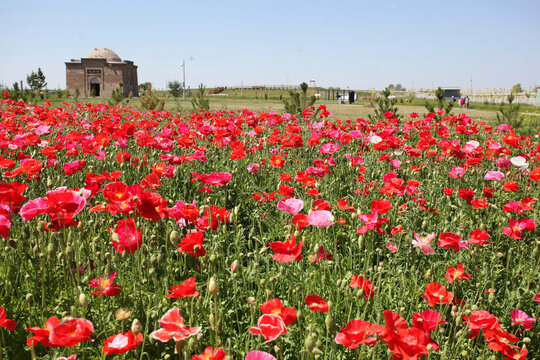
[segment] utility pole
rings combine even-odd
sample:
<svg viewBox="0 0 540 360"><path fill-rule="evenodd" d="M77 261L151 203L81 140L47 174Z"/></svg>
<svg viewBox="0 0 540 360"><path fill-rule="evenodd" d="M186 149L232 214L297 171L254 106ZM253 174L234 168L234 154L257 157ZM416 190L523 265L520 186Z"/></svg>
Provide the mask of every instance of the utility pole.
<svg viewBox="0 0 540 360"><path fill-rule="evenodd" d="M183 91L183 100L185 100L185 60L183 60L182 65L181 64L183 71L183 81L182 85Z"/></svg>

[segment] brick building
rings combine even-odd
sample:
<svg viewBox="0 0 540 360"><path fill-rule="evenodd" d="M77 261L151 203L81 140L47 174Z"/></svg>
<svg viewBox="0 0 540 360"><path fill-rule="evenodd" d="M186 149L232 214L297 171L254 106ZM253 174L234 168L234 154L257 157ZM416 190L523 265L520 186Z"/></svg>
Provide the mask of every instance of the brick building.
<svg viewBox="0 0 540 360"><path fill-rule="evenodd" d="M134 65L133 61L123 60L112 50L104 48L96 48L79 60L72 58L70 62L66 62L66 87L68 91L73 92L78 88L81 95L106 97L110 97L113 90L119 87L121 82L123 85L124 95L128 97L130 93L137 98L138 94L138 89L137 66Z"/></svg>

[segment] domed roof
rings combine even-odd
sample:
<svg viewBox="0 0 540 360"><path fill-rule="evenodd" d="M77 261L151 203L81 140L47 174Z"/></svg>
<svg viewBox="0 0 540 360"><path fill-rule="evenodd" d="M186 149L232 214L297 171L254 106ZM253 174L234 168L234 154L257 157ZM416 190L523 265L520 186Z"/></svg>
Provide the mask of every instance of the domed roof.
<svg viewBox="0 0 540 360"><path fill-rule="evenodd" d="M86 58L94 58L105 59L109 62L122 62L122 59L113 51L109 49L105 48L95 48L95 49L88 53L85 57Z"/></svg>

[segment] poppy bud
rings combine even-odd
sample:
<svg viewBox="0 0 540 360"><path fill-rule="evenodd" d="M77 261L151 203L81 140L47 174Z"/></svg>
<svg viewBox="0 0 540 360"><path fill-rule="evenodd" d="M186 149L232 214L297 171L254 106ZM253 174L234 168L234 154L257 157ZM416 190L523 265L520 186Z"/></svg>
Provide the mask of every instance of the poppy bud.
<svg viewBox="0 0 540 360"><path fill-rule="evenodd" d="M326 328L328 332L332 333L334 331L335 327L335 321L331 314L329 312L326 316L325 321Z"/></svg>
<svg viewBox="0 0 540 360"><path fill-rule="evenodd" d="M27 303L31 303L33 299L33 294L29 293L27 295L26 293L25 300Z"/></svg>
<svg viewBox="0 0 540 360"><path fill-rule="evenodd" d="M83 293L81 293L78 300L80 305L85 308L88 307L88 300L87 296Z"/></svg>
<svg viewBox="0 0 540 360"><path fill-rule="evenodd" d="M50 243L49 243L47 247L47 253L48 257L54 257L56 255L56 251L57 251L55 242L54 241Z"/></svg>
<svg viewBox="0 0 540 360"><path fill-rule="evenodd" d="M316 341L315 337L311 334L309 334L306 338L304 344L306 349L308 353L312 354L313 350L315 347Z"/></svg>
<svg viewBox="0 0 540 360"><path fill-rule="evenodd" d="M209 323L213 331L214 330L216 329L216 323L215 319L214 314L210 314L209 317Z"/></svg>
<svg viewBox="0 0 540 360"><path fill-rule="evenodd" d="M532 340L528 337L524 337L522 341L525 343L530 343L531 341Z"/></svg>
<svg viewBox="0 0 540 360"><path fill-rule="evenodd" d="M176 245L179 239L179 235L178 231L174 230L170 233L169 238L169 239L172 244L172 245Z"/></svg>
<svg viewBox="0 0 540 360"><path fill-rule="evenodd" d="M360 249L363 247L363 236L359 236L358 241L358 245Z"/></svg>
<svg viewBox="0 0 540 360"><path fill-rule="evenodd" d="M247 300L249 307L252 308L256 306L256 299L253 297L248 297Z"/></svg>
<svg viewBox="0 0 540 360"><path fill-rule="evenodd" d="M218 285L214 277L211 277L211 278L208 285L208 289L211 295L216 296L218 295L219 291Z"/></svg>
<svg viewBox="0 0 540 360"><path fill-rule="evenodd" d="M234 260L231 265L231 271L234 275L235 274L238 272L238 266L239 268L238 261L239 260Z"/></svg>

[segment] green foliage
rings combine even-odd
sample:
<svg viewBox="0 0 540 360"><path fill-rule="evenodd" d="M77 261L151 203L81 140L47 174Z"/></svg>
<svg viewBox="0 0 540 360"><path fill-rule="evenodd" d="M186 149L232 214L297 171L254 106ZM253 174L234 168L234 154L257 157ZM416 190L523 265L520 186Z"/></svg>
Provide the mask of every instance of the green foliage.
<svg viewBox="0 0 540 360"><path fill-rule="evenodd" d="M522 92L523 90L521 84L517 83L518 84L514 84L511 91L511 94L518 94Z"/></svg>
<svg viewBox="0 0 540 360"><path fill-rule="evenodd" d="M301 94L292 90L288 90L290 98L288 99L283 99L284 107L285 107L284 111L291 114L300 114L306 107L311 106L317 101L315 96L308 97L307 94L308 84L304 82L300 84Z"/></svg>
<svg viewBox="0 0 540 360"><path fill-rule="evenodd" d="M499 111L496 116L497 116L497 122L501 125L503 123L511 125L515 128L520 128L524 120L520 114L520 104L512 104L515 98L514 94L507 95L508 104L502 102L499 107Z"/></svg>
<svg viewBox="0 0 540 360"><path fill-rule="evenodd" d="M75 101L77 101L80 95L80 91L78 87L76 87L74 91L71 95L72 95Z"/></svg>
<svg viewBox="0 0 540 360"><path fill-rule="evenodd" d="M46 79L40 67L37 72L31 72L31 74L27 76L26 80L31 89L36 90L40 90L46 86L47 84Z"/></svg>
<svg viewBox="0 0 540 360"><path fill-rule="evenodd" d="M439 86L435 92L435 96L438 103L439 109L443 109L444 107L444 98L445 90L440 87Z"/></svg>
<svg viewBox="0 0 540 360"><path fill-rule="evenodd" d="M197 93L192 97L191 102L194 110L197 111L203 110L204 111L208 111L210 107L209 100L206 96L205 93L206 89L204 85L200 83Z"/></svg>
<svg viewBox="0 0 540 360"><path fill-rule="evenodd" d="M371 120L379 120L384 118L384 113L390 112L394 114L394 117L399 118L398 109L396 105L397 101L396 97L391 97L391 90L388 86L382 93L383 97L378 98L375 104L375 115L369 115Z"/></svg>
<svg viewBox="0 0 540 360"><path fill-rule="evenodd" d="M108 105L115 106L122 103L125 99L126 98L124 94L123 85L123 83L119 83L119 87L113 90L111 96L108 101Z"/></svg>
<svg viewBox="0 0 540 360"><path fill-rule="evenodd" d="M172 96L176 98L180 96L182 93L182 84L178 81L174 80L176 81L169 82L168 85L169 91Z"/></svg>
<svg viewBox="0 0 540 360"><path fill-rule="evenodd" d="M156 110L161 111L164 106L164 101L160 101L159 97L152 91L152 84L148 82L145 85L145 90L144 94L140 98L141 108L144 110Z"/></svg>

